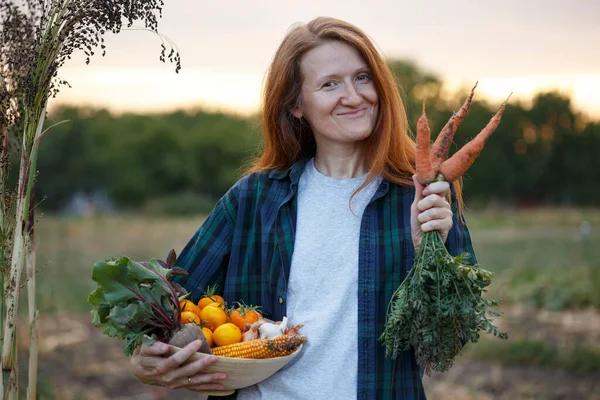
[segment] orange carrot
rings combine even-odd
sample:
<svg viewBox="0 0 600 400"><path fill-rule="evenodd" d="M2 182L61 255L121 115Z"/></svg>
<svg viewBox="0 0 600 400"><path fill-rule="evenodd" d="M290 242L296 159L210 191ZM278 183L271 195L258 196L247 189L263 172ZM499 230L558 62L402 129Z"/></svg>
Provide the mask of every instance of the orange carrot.
<svg viewBox="0 0 600 400"><path fill-rule="evenodd" d="M436 178L436 173L431 163L430 150L430 130L425 111L425 99L424 101L422 114L417 123L416 146L415 162L417 178L421 184L427 184L432 182Z"/></svg>
<svg viewBox="0 0 600 400"><path fill-rule="evenodd" d="M447 123L442 129L434 142L431 153L432 164L434 169L437 170L447 155L455 133L458 127L467 114L471 104L475 89L477 86L477 82L476 82L469 95L457 113L454 113Z"/></svg>
<svg viewBox="0 0 600 400"><path fill-rule="evenodd" d="M474 138L466 144L450 158L440 165L439 171L447 182L453 182L462 176L474 162L481 152L487 139L492 134L499 124L507 103L508 98L482 131Z"/></svg>

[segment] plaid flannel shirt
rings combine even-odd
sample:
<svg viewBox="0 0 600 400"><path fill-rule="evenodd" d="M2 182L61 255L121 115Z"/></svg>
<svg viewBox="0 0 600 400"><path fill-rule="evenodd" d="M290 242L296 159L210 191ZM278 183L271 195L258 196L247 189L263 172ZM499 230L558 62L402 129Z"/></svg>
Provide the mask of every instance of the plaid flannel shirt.
<svg viewBox="0 0 600 400"><path fill-rule="evenodd" d="M286 295L295 237L298 181L307 161L302 159L287 170L276 170L248 175L237 182L218 202L213 210L179 255L176 265L187 270L190 275L178 278L178 282L190 292L193 300L197 301L209 285L219 284L226 302L241 301L260 306L265 315L275 320L281 320L286 314ZM358 352L357 399L384 399L415 400L426 399L422 383L423 372L415 361L413 351L406 351L394 360L385 357L385 350L379 339L384 327L387 305L394 291L400 284L412 266L414 253L410 225L410 209L414 196L414 187L399 185L383 180L364 212L360 229L358 287L358 334L353 343L349 340L348 346L355 346ZM455 209L454 223L445 244L452 255L470 253L474 262L475 257L467 227L458 219Z"/></svg>

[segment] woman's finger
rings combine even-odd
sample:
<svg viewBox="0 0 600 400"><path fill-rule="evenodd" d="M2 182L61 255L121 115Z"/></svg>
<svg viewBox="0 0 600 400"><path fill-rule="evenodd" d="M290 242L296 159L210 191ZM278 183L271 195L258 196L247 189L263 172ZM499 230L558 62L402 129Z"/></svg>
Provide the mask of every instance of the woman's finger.
<svg viewBox="0 0 600 400"><path fill-rule="evenodd" d="M451 229L452 225L452 218L446 218L442 219L437 219L431 220L421 225L421 231L426 232L436 230L442 233L447 233Z"/></svg>
<svg viewBox="0 0 600 400"><path fill-rule="evenodd" d="M443 197L437 194L430 194L417 203L417 207L419 211L424 211L430 208L435 207L446 208L450 208L448 201Z"/></svg>
<svg viewBox="0 0 600 400"><path fill-rule="evenodd" d="M201 372L209 365L217 361L217 357L213 355L205 355L194 361L171 371L165 375L165 382L175 382L180 381L183 379L187 381L188 377L191 377L197 375L199 376L212 375ZM226 375L221 373L217 379L225 379ZM203 381L199 382L203 384Z"/></svg>
<svg viewBox="0 0 600 400"><path fill-rule="evenodd" d="M420 213L417 217L419 222L422 224L436 219L441 220L452 216L452 212L449 208L441 207L437 207L433 208L430 208Z"/></svg>
<svg viewBox="0 0 600 400"><path fill-rule="evenodd" d="M418 180L416 175L413 175L412 177L414 185L415 185L415 197L413 203L414 204L418 203L423 197L422 192L424 189L424 185L421 184Z"/></svg>
<svg viewBox="0 0 600 400"><path fill-rule="evenodd" d="M202 344L201 340L195 340L195 341L187 345L170 356L162 360L156 367L157 372L160 374L166 374L172 370L177 368L183 364L195 353L199 350Z"/></svg>
<svg viewBox="0 0 600 400"><path fill-rule="evenodd" d="M183 378L178 384L178 388L184 387L185 388L195 388L203 386L210 386L218 390L222 390L224 388L221 381L227 376L223 373L205 373L203 374L199 374Z"/></svg>
<svg viewBox="0 0 600 400"><path fill-rule="evenodd" d="M428 185L423 189L422 196L425 197L431 194L437 194L442 196L444 195L449 191L450 187L449 183L444 181L441 181L437 182L433 182Z"/></svg>
<svg viewBox="0 0 600 400"><path fill-rule="evenodd" d="M202 384L190 386L186 386L187 389L190 389L200 391L219 390L223 390L224 388L223 384L217 383L211 383L207 384Z"/></svg>
<svg viewBox="0 0 600 400"><path fill-rule="evenodd" d="M154 356L158 356L166 354L168 351L168 346L164 343L157 341L149 345L143 343L139 350L139 355L143 357Z"/></svg>
<svg viewBox="0 0 600 400"><path fill-rule="evenodd" d="M210 384L211 385L219 385L218 389L224 389L221 382L224 378L223 379L224 373L209 373L207 374L201 374L193 376L187 376L178 378L173 380L169 379L165 379L164 386L171 388L171 389L186 388L202 385Z"/></svg>
<svg viewBox="0 0 600 400"><path fill-rule="evenodd" d="M221 385L221 381L227 376L221 372L215 372L213 373L204 374L188 375L180 376L176 378L169 376L165 376L164 384L169 388L173 389L177 389L185 387L195 386L207 384L216 384Z"/></svg>
<svg viewBox="0 0 600 400"><path fill-rule="evenodd" d="M145 369L155 369L164 359L163 357L157 356L140 356L139 359L139 365Z"/></svg>

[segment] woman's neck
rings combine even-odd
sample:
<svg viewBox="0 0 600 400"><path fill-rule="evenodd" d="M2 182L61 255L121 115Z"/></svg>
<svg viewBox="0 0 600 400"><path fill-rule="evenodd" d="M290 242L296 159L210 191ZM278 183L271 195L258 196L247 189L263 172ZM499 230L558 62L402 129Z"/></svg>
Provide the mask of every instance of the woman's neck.
<svg viewBox="0 0 600 400"><path fill-rule="evenodd" d="M349 151L320 151L317 147L314 163L316 169L324 175L339 179L348 179L362 176L368 172L364 161L363 153L359 148L355 148Z"/></svg>

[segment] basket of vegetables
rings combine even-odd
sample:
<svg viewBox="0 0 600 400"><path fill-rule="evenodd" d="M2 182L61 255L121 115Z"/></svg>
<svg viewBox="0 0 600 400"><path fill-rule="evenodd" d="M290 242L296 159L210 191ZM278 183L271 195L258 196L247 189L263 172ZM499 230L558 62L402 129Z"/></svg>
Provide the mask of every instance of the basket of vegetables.
<svg viewBox="0 0 600 400"><path fill-rule="evenodd" d="M186 298L189 294L180 286L171 280L174 276L186 274L184 270L174 266L176 257L172 250L165 262L155 259L145 262L138 262L126 257L97 262L94 267L92 278L98 286L89 296L88 301L92 308L93 324L102 329L106 335L124 340L124 353L129 357L141 343L151 343L157 340L169 344L170 355L197 339L203 342L199 352L190 357L188 363L213 353L219 359L207 368L206 372L224 372L228 377L222 381L225 390L204 393L216 395L229 395L234 390L253 385L271 376L299 355L303 343L307 342L307 337L298 333L302 325L290 326L286 317L281 321L272 321L264 318L256 306L247 306L241 301L229 310L222 297L215 294L215 288L208 288L205 296L196 303Z"/></svg>

